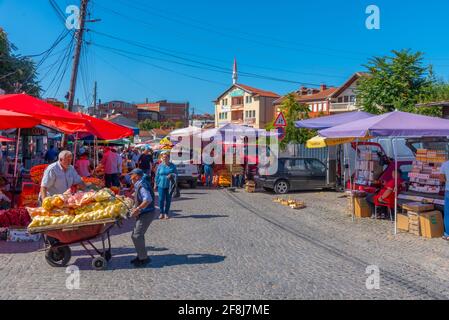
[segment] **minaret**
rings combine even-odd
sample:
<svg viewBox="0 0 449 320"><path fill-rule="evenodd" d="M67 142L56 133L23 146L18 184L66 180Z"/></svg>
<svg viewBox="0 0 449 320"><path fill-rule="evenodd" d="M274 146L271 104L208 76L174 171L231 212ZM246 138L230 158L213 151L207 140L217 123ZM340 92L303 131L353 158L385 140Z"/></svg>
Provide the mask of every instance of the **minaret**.
<svg viewBox="0 0 449 320"><path fill-rule="evenodd" d="M233 70L232 77L234 86L237 82L238 77L237 74L237 65L236 58L234 58Z"/></svg>

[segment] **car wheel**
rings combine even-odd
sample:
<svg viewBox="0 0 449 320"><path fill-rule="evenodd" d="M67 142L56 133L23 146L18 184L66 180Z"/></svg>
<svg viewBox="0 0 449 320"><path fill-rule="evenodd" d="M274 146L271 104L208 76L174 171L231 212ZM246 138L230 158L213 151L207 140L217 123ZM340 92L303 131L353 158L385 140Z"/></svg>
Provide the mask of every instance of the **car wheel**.
<svg viewBox="0 0 449 320"><path fill-rule="evenodd" d="M276 182L275 187L274 189L277 194L285 194L289 192L289 185L287 181L285 180L280 180Z"/></svg>

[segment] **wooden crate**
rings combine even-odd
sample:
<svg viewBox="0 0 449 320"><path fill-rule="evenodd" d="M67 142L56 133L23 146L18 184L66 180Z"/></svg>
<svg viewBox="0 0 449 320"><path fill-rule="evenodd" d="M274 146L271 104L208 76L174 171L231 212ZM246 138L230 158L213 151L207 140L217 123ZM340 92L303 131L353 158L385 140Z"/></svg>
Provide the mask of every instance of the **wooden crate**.
<svg viewBox="0 0 449 320"><path fill-rule="evenodd" d="M408 211L409 228L409 232L415 235L420 236L421 234L420 222L419 213Z"/></svg>

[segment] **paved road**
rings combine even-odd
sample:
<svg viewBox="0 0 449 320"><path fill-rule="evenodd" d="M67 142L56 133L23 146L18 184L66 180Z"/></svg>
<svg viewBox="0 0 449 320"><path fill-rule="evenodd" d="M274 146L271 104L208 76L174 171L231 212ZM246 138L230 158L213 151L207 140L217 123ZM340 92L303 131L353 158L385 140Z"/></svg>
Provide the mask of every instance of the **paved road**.
<svg viewBox="0 0 449 320"><path fill-rule="evenodd" d="M367 219L352 221L346 211L346 200L337 192L310 192L290 195L306 201L307 209L293 210L272 202L274 195L263 193L250 194L239 190L234 194L224 190L183 190L183 197L173 203L174 218L168 221L155 221L149 229L147 240L153 261L146 269L133 269L129 263L135 254L130 237L131 220L121 229L117 229L113 237L113 259L107 271L95 271L90 268L91 259L78 247L74 248L71 263L80 267L80 290L66 289L67 270L49 267L43 257L43 252L35 252L37 245L0 242L0 286L6 289L0 291L0 299L30 298L35 299L112 299L348 299L444 299L449 297L449 246L441 239L426 240L407 234L393 235L391 222ZM366 267L376 265L380 272L380 289L366 289Z"/></svg>

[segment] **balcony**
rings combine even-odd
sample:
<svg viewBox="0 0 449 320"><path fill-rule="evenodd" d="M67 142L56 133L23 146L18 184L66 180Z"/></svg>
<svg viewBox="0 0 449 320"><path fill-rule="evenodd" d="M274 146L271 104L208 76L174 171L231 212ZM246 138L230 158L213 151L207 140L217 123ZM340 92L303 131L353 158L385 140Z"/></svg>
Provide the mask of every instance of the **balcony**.
<svg viewBox="0 0 449 320"><path fill-rule="evenodd" d="M243 110L244 106L243 104L233 104L232 106L231 104L231 109L234 110Z"/></svg>
<svg viewBox="0 0 449 320"><path fill-rule="evenodd" d="M345 112L354 111L358 110L357 105L356 107L355 102L347 102L345 103L331 103L330 106L329 111L332 112Z"/></svg>

